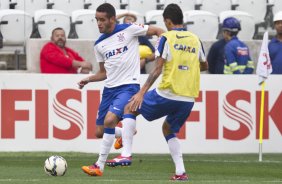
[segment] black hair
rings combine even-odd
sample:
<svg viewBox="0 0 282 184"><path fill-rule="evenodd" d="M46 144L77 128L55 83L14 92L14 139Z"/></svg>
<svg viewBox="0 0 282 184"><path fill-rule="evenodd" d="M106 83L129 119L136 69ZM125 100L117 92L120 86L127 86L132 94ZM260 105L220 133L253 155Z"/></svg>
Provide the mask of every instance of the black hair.
<svg viewBox="0 0 282 184"><path fill-rule="evenodd" d="M106 13L108 18L110 18L114 16L114 17L116 16L116 12L115 9L111 4L107 3L105 3L101 4L101 5L97 7L96 12L104 12Z"/></svg>
<svg viewBox="0 0 282 184"><path fill-rule="evenodd" d="M233 36L231 37L236 36L237 36L239 32L238 31L236 32L230 32L230 36Z"/></svg>
<svg viewBox="0 0 282 184"><path fill-rule="evenodd" d="M181 8L176 4L169 4L169 6L168 4L164 10L163 15L164 20L165 19L169 19L171 20L173 24L178 25L183 24L183 14Z"/></svg>
<svg viewBox="0 0 282 184"><path fill-rule="evenodd" d="M52 30L52 35L53 35L55 31L59 30L63 30L64 32L64 29L60 27L56 27L56 28Z"/></svg>
<svg viewBox="0 0 282 184"><path fill-rule="evenodd" d="M222 30L227 32L228 32L228 33L231 37L236 36L238 35L239 31L233 32L235 31Z"/></svg>

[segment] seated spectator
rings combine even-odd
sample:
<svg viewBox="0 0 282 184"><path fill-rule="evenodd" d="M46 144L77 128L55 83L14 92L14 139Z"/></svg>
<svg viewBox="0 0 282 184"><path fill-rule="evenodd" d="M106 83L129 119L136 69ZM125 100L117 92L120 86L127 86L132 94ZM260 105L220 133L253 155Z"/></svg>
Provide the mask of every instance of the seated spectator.
<svg viewBox="0 0 282 184"><path fill-rule="evenodd" d="M141 74L143 74L147 73L146 70L145 66L147 63L155 60L155 53L154 55L155 49L154 47L151 43L146 36L139 36L138 39L140 46L139 50L140 54L140 62ZM123 18L123 23L132 23L136 22L137 18L134 14L130 13L124 13L116 16L117 20ZM151 50L151 52L149 51L148 53L148 50Z"/></svg>
<svg viewBox="0 0 282 184"><path fill-rule="evenodd" d="M208 63L209 67L208 69L210 74L223 74L224 68L225 63L224 48L226 44L226 43L225 39L220 39L212 45L209 51L207 58Z"/></svg>
<svg viewBox="0 0 282 184"><path fill-rule="evenodd" d="M241 28L240 22L235 18L233 17L227 17L223 22L222 31L223 29L223 36L226 42L227 42L225 46L224 51L225 59L224 74L252 74L254 70L254 62L251 60L249 50L245 43L244 43L238 39L237 35Z"/></svg>
<svg viewBox="0 0 282 184"><path fill-rule="evenodd" d="M274 15L274 25L276 32L276 37L274 37L271 41L268 46L269 50L270 57L272 65L272 74L282 74L282 11L279 12Z"/></svg>
<svg viewBox="0 0 282 184"><path fill-rule="evenodd" d="M84 59L77 53L73 50L65 46L66 42L66 40L65 31L61 28L55 28L52 32L51 41L46 44L42 49L40 55L40 63L41 73L59 73L63 74L82 73L88 73L93 70L92 69L92 64L88 62L84 61Z"/></svg>

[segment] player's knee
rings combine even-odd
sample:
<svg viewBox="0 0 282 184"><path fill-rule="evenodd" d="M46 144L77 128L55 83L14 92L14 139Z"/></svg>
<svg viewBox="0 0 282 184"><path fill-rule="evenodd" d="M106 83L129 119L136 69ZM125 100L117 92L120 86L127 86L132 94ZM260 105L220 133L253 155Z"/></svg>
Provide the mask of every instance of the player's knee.
<svg viewBox="0 0 282 184"><path fill-rule="evenodd" d="M162 127L163 135L166 136L170 134L171 134L170 125L166 122L164 122Z"/></svg>
<svg viewBox="0 0 282 184"><path fill-rule="evenodd" d="M129 114L131 112L130 109L130 103L126 105L124 109L124 114Z"/></svg>
<svg viewBox="0 0 282 184"><path fill-rule="evenodd" d="M104 126L108 128L114 128L116 125L116 118L112 117L106 117L104 121Z"/></svg>
<svg viewBox="0 0 282 184"><path fill-rule="evenodd" d="M99 130L95 130L97 131L95 133L97 138L102 138L103 136L103 131Z"/></svg>

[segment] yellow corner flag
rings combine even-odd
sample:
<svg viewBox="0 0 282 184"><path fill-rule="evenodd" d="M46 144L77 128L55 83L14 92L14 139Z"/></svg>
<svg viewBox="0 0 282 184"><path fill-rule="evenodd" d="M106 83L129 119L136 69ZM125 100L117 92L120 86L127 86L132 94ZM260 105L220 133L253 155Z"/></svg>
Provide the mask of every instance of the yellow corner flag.
<svg viewBox="0 0 282 184"><path fill-rule="evenodd" d="M260 119L259 138L259 161L262 161L262 152L263 132L263 127L264 111L264 107L265 85L265 81L272 72L271 60L270 59L268 47L268 32L265 32L264 34L261 48L260 53L258 60L256 72L259 78L259 85L261 85L261 96L260 115Z"/></svg>

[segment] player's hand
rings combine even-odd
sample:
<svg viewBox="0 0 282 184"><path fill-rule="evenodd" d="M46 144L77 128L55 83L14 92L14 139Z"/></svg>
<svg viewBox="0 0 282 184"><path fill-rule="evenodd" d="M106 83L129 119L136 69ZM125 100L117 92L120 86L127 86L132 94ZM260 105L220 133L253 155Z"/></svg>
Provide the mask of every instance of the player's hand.
<svg viewBox="0 0 282 184"><path fill-rule="evenodd" d="M145 95L140 92L139 92L133 96L130 100L131 101L130 104L129 109L130 107L130 111L135 112L139 109L141 108L144 96Z"/></svg>
<svg viewBox="0 0 282 184"><path fill-rule="evenodd" d="M79 89L82 89L85 85L89 83L89 78L85 78L87 79L82 79L79 83L78 81L78 85Z"/></svg>

